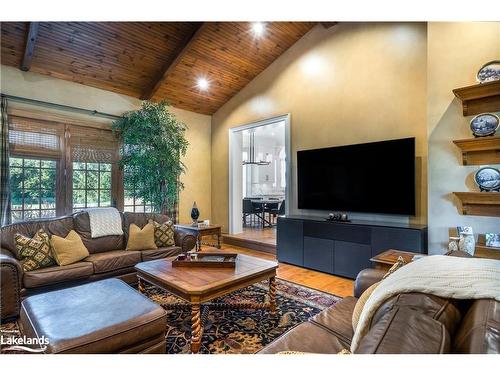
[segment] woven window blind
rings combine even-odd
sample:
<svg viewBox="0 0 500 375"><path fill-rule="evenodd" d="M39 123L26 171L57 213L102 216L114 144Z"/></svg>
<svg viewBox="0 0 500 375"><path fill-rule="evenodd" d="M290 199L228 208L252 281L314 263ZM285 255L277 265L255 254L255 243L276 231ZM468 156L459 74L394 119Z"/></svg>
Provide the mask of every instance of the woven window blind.
<svg viewBox="0 0 500 375"><path fill-rule="evenodd" d="M64 125L58 123L40 120L12 116L10 117L9 132L10 151L13 155L26 156L35 156L55 158L61 158L62 138L64 134Z"/></svg>
<svg viewBox="0 0 500 375"><path fill-rule="evenodd" d="M71 157L72 161L81 162L113 163L117 161L118 151L118 141L110 130L97 129L74 126L68 126L71 151Z"/></svg>

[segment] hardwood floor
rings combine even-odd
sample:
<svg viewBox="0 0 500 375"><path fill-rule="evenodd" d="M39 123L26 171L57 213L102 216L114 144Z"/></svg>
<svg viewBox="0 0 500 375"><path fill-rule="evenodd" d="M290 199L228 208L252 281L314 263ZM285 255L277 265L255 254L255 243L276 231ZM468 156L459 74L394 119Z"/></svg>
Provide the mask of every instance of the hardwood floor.
<svg viewBox="0 0 500 375"><path fill-rule="evenodd" d="M276 227L269 228L253 227L244 227L242 233L234 234L224 234L222 235L224 243L230 246L242 247L272 254L276 254Z"/></svg>
<svg viewBox="0 0 500 375"><path fill-rule="evenodd" d="M348 279L311 270L287 264L280 263L278 268L277 275L279 278L299 284L333 294L341 297L352 296L353 294L353 280ZM265 259L276 260L276 256L273 254L235 246L224 244L221 251L241 253L254 256ZM208 250L208 248L204 248L204 252Z"/></svg>

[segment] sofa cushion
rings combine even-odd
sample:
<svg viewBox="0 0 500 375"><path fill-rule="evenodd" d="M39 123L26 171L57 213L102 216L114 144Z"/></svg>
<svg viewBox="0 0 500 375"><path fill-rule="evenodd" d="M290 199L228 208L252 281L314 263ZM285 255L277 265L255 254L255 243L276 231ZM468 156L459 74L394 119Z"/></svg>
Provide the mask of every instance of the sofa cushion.
<svg viewBox="0 0 500 375"><path fill-rule="evenodd" d="M146 249L152 249L157 248L156 243L155 245L154 227L153 223L147 223L141 230L136 224L131 224L129 229L129 233L126 250L131 251L136 250L138 251Z"/></svg>
<svg viewBox="0 0 500 375"><path fill-rule="evenodd" d="M51 237L50 241L54 257L56 260L58 265L68 265L80 261L88 256L89 256L89 252L83 243L81 237L73 229L65 238L55 235Z"/></svg>
<svg viewBox="0 0 500 375"><path fill-rule="evenodd" d="M142 261L141 260L141 253L138 251L114 250L116 251L110 251L103 253L92 254L83 260L92 264L94 268L94 273L98 274L112 271L133 266Z"/></svg>
<svg viewBox="0 0 500 375"><path fill-rule="evenodd" d="M23 278L23 283L26 288L33 288L56 284L62 282L71 281L86 278L93 274L93 264L86 262L79 262L64 266L55 266L36 270L24 273Z"/></svg>
<svg viewBox="0 0 500 375"><path fill-rule="evenodd" d="M38 220L16 223L2 227L0 230L0 235L1 247L11 252L19 260L23 259L16 248L15 243L14 236L18 233L31 238L41 229L50 236L55 235L64 237L74 228L73 223L73 216L67 216L45 220Z"/></svg>
<svg viewBox="0 0 500 375"><path fill-rule="evenodd" d="M49 341L45 353L83 353L87 354L104 353L137 352L146 351L147 347L156 346L161 341L165 346L164 338L166 326L166 313L164 309L135 290L122 281L115 279L108 279L88 284L32 296L22 302L21 316L19 322L23 333L29 337L46 337Z"/></svg>
<svg viewBox="0 0 500 375"><path fill-rule="evenodd" d="M325 354L335 354L348 347L336 336L329 331L317 325L310 322L306 322L297 326L272 342L259 352L259 354L274 354L285 351L292 351Z"/></svg>
<svg viewBox="0 0 500 375"><path fill-rule="evenodd" d="M163 223L170 220L168 216L160 214L154 213L141 213L123 212L123 222L122 220L123 227L123 231L125 236L125 240L129 239L128 238L130 224L136 224L139 228L143 228L147 224L150 219L159 223Z"/></svg>
<svg viewBox="0 0 500 375"><path fill-rule="evenodd" d="M99 253L114 250L119 250L125 248L124 235L119 235L107 236L96 238L91 237L90 219L87 212L82 211L74 214L73 216L75 229L82 239L85 246L91 254ZM123 214L122 216L122 225L123 223Z"/></svg>
<svg viewBox="0 0 500 375"><path fill-rule="evenodd" d="M313 323L319 325L336 335L347 347L350 346L351 341L354 334L352 324L352 316L357 300L356 298L350 296L341 300L331 307L321 312L309 320Z"/></svg>
<svg viewBox="0 0 500 375"><path fill-rule="evenodd" d="M475 300L469 309L456 333L454 342L455 346L455 352L459 353L482 354L500 354L500 302L490 299Z"/></svg>
<svg viewBox="0 0 500 375"><path fill-rule="evenodd" d="M169 220L161 224L153 220L149 220L148 223L152 223L154 226L154 235L155 243L157 247L169 247L175 245L174 233L174 226L173 221Z"/></svg>
<svg viewBox="0 0 500 375"><path fill-rule="evenodd" d="M173 246L169 247L166 247L154 249L144 250L141 251L142 261L146 261L171 257L179 255L182 251L183 250L179 247Z"/></svg>
<svg viewBox="0 0 500 375"><path fill-rule="evenodd" d="M33 238L27 237L18 233L14 236L17 250L23 259L22 263L23 269L25 272L56 265L56 261L53 256L51 249L51 245L49 237L41 228Z"/></svg>

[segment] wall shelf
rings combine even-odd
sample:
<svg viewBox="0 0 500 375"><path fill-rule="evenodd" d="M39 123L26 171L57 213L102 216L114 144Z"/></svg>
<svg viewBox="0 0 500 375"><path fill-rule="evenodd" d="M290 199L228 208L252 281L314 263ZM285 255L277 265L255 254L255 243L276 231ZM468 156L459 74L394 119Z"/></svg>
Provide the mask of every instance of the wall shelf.
<svg viewBox="0 0 500 375"><path fill-rule="evenodd" d="M456 97L462 101L463 113L464 116L475 115L480 113L500 111L500 81L495 81L454 89L453 92Z"/></svg>
<svg viewBox="0 0 500 375"><path fill-rule="evenodd" d="M496 136L494 137L485 137L470 139L454 140L453 143L462 150L462 161L463 165L471 165L494 164L500 163L500 136Z"/></svg>
<svg viewBox="0 0 500 375"><path fill-rule="evenodd" d="M461 202L463 215L492 216L500 216L500 193L496 192L455 192L453 193Z"/></svg>
<svg viewBox="0 0 500 375"><path fill-rule="evenodd" d="M500 248L496 247L488 247L484 245L480 244L476 244L474 256L482 258L496 259L500 260Z"/></svg>

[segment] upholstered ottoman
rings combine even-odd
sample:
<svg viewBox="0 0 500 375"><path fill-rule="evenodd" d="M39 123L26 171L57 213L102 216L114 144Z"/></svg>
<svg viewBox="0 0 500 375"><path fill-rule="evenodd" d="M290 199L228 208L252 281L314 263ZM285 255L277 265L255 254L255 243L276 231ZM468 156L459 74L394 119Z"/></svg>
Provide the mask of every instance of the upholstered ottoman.
<svg viewBox="0 0 500 375"><path fill-rule="evenodd" d="M87 284L32 296L24 300L21 305L20 321L20 330L25 336L41 339L42 335L50 341L44 352L53 353L165 353L166 347L165 339L166 313L163 308L147 298L119 279L107 279Z"/></svg>

